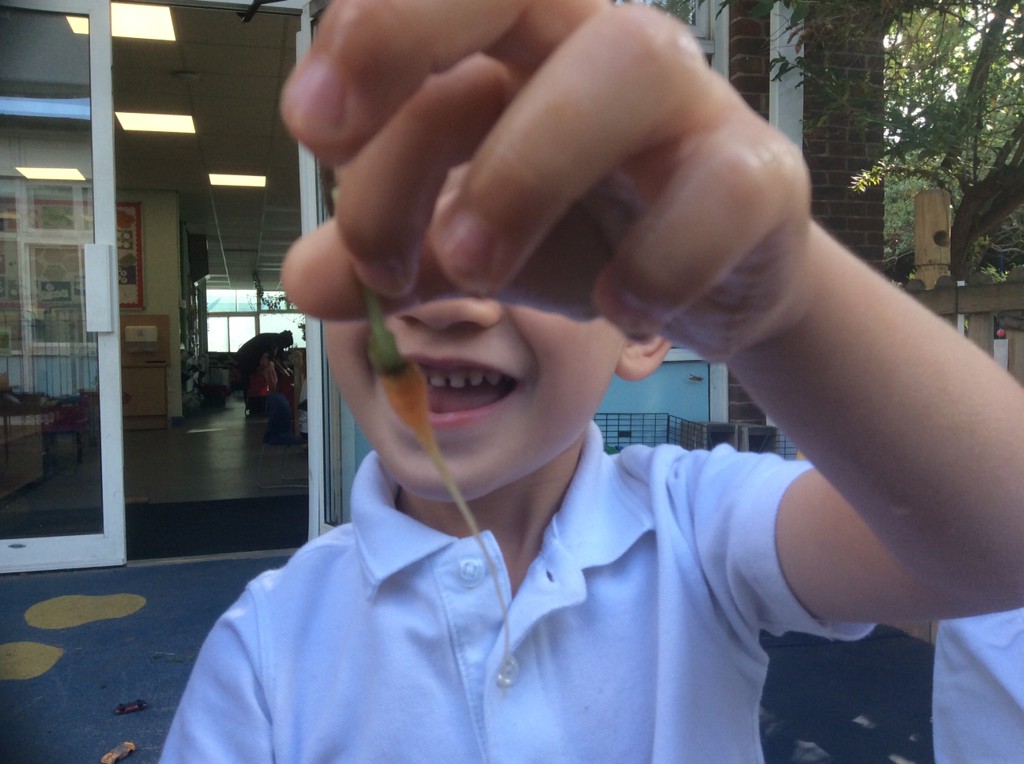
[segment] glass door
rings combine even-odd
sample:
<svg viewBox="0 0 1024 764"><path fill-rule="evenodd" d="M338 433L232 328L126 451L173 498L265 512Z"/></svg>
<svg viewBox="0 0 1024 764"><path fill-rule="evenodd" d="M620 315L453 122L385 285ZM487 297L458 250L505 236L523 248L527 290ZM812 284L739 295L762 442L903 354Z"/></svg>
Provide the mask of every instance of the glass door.
<svg viewBox="0 0 1024 764"><path fill-rule="evenodd" d="M0 4L0 572L122 564L125 559L124 508L116 270L116 230L112 126L110 10L107 0L6 0Z"/></svg>

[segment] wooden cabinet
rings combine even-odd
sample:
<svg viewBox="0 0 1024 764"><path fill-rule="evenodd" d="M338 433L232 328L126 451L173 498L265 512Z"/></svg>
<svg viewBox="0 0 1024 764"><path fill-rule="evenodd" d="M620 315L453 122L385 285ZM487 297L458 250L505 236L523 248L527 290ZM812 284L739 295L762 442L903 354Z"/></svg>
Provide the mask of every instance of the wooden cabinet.
<svg viewBox="0 0 1024 764"><path fill-rule="evenodd" d="M124 428L129 430L144 429L164 429L168 427L167 372L168 364L157 362L146 365L122 366L122 411L124 419Z"/></svg>

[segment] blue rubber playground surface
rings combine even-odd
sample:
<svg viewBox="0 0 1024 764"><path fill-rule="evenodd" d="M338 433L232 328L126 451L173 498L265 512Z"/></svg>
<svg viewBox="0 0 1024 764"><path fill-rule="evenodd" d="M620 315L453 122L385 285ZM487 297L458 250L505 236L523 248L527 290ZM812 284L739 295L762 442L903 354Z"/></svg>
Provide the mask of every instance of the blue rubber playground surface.
<svg viewBox="0 0 1024 764"><path fill-rule="evenodd" d="M264 570L281 566L288 559L284 552L237 557L137 564L119 568L1 576L0 586L0 762L15 764L78 764L96 761L125 740L137 746L127 764L155 762L203 638L218 616L237 598L247 581ZM772 663L762 705L762 737L767 764L802 762L931 764L930 694L932 646L895 629L879 627L873 635L856 643L834 643L800 634L764 639ZM117 706L144 700L147 708L130 713L116 714Z"/></svg>
<svg viewBox="0 0 1024 764"><path fill-rule="evenodd" d="M5 645L35 643L64 651L50 669L33 678L0 680L0 762L15 764L65 764L99 762L104 754L126 740L133 742L137 748L125 761L135 764L158 761L160 749L202 641L218 616L237 598L247 581L266 569L282 566L286 556L258 556L165 564L130 565L122 568L0 576L0 661ZM114 597L125 594L146 600L136 611L62 628L40 628L30 625L25 615L31 608L54 598L93 598L101 606L119 602ZM142 699L148 707L135 713L115 714L116 706ZM138 605L133 597L127 605Z"/></svg>

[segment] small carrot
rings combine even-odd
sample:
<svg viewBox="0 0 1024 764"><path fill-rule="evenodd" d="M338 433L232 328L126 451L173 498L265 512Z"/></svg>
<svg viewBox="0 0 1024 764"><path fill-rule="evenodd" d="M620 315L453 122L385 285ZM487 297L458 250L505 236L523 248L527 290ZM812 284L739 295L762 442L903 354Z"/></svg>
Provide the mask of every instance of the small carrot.
<svg viewBox="0 0 1024 764"><path fill-rule="evenodd" d="M499 583L497 567L483 540L476 520L448 468L441 453L429 420L428 388L426 378L418 365L405 359L398 351L394 336L386 326L376 293L367 288L364 292L370 327L367 349L369 360L381 383L390 406L399 418L413 433L430 458L475 540L480 547L493 581L502 617L504 640L503 662L497 681L505 688L513 683L517 665L511 653L508 609Z"/></svg>

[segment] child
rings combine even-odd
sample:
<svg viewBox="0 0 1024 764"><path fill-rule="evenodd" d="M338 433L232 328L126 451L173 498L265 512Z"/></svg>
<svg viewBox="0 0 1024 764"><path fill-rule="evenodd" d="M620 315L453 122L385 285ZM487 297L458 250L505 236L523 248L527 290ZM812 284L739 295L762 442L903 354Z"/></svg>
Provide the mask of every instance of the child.
<svg viewBox="0 0 1024 764"><path fill-rule="evenodd" d="M1024 459L1017 445L1024 423L1024 396L1014 381L953 331L860 263L809 219L808 178L797 150L767 126L710 69L683 27L658 11L599 0L335 0L282 96L282 113L293 134L339 170L338 218L294 245L283 275L292 301L327 320L327 345L337 382L376 451L362 464L353 489L353 522L307 545L281 570L260 576L216 625L202 650L166 744L164 761L389 762L747 762L761 760L757 711L767 660L757 641L760 629L859 638L872 622L955 616L1024 605ZM613 373L636 380L656 369L671 341L724 362L816 467L766 455L637 448L607 457L591 419ZM387 296L400 351L423 366L431 382L431 419L447 462L478 518L507 599L514 665L504 671L500 612L489 573L427 457L390 410L368 362L361 281ZM987 449L1002 460L966 458Z"/></svg>
<svg viewBox="0 0 1024 764"><path fill-rule="evenodd" d="M240 372L247 374L254 373L260 364L261 359L264 354L268 355L272 360L279 361L283 358L284 352L294 344L294 338L290 329L282 332L267 332L255 335L240 346L235 355L235 362Z"/></svg>
<svg viewBox="0 0 1024 764"><path fill-rule="evenodd" d="M257 370L257 374L262 380L262 387L269 393L277 390L278 386L278 380L276 364L274 358L276 354L276 348L261 355Z"/></svg>

